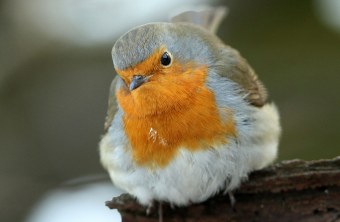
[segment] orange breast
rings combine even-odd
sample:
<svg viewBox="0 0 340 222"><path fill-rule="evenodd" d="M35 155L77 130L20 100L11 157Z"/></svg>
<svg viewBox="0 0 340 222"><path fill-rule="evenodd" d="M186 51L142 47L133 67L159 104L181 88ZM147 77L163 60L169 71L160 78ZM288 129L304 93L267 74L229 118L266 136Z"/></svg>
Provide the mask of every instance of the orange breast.
<svg viewBox="0 0 340 222"><path fill-rule="evenodd" d="M203 149L207 149L212 145L217 145L227 143L228 136L236 135L236 131L231 111L224 108L223 112L228 114L225 120L221 119L215 100L214 94L204 85L207 73L207 67L185 67L185 69L178 63L174 62L171 68L164 70L160 70L146 83L131 92L125 89L118 90L116 94L119 103L124 112L123 120L125 131L132 147L133 160L139 165L151 168L164 167L176 156L179 148L184 148L195 152ZM129 70L122 75L128 75ZM139 70L133 70L135 74ZM143 67L143 63L138 65Z"/></svg>

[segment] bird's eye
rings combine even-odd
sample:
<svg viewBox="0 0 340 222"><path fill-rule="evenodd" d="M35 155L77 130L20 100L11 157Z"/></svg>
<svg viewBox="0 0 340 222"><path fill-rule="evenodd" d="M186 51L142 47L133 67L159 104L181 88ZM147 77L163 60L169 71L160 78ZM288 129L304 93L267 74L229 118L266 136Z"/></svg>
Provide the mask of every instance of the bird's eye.
<svg viewBox="0 0 340 222"><path fill-rule="evenodd" d="M168 66L171 64L171 56L168 52L164 52L161 58L161 63L162 65L167 67Z"/></svg>

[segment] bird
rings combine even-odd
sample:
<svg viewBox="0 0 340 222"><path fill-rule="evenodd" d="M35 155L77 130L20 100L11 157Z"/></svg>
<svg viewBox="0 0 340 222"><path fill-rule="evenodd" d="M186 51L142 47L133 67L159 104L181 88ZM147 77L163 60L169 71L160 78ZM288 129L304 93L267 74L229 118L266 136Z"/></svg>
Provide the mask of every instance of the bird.
<svg viewBox="0 0 340 222"><path fill-rule="evenodd" d="M274 103L269 100L267 90L245 58L237 50L226 44L216 35L216 31L226 13L226 8L218 7L197 12L193 11L185 12L176 16L169 22L158 22L145 24L134 28L121 36L115 43L112 49L113 66L117 74L110 87L108 109L105 125L105 131L99 144L100 161L109 174L113 184L136 198L141 205L150 206L155 202L166 202L179 207L202 202L221 192L229 193L240 187L241 183L247 180L249 173L269 165L276 159L281 131L279 112Z"/></svg>

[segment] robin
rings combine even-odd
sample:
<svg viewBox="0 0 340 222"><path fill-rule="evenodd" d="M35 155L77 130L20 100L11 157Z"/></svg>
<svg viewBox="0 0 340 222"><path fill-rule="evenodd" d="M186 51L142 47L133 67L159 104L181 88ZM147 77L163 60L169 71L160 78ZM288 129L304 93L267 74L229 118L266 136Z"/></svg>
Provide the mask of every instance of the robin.
<svg viewBox="0 0 340 222"><path fill-rule="evenodd" d="M134 28L118 39L112 49L113 64L118 75L113 80L110 91L108 114L105 125L106 132L100 143L100 155L102 164L109 173L114 184L137 198L140 203L147 206L152 205L153 201L168 202L179 207L203 201L221 191L229 192L240 186L250 172L265 167L276 158L280 133L279 114L274 104L268 102L266 90L254 71L238 51L223 43L214 33L226 10L218 8L200 12L189 12L178 15L170 23L151 23Z"/></svg>

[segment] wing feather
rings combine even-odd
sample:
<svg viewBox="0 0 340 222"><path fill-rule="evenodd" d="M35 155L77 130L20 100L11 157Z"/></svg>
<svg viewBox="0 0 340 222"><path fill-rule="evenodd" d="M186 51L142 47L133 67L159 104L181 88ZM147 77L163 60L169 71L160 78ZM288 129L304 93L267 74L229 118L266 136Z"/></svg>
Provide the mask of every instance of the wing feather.
<svg viewBox="0 0 340 222"><path fill-rule="evenodd" d="M104 129L105 133L107 132L110 127L113 120L114 116L118 109L118 106L115 94L116 88L117 83L119 78L117 75L113 80L110 87L109 93L109 97L107 115L105 120Z"/></svg>
<svg viewBox="0 0 340 222"><path fill-rule="evenodd" d="M172 18L171 22L177 23L175 22L184 22L194 24L202 27L208 30L212 33L216 33L217 30L221 22L226 15L228 11L229 10L225 7L222 6L218 7L206 8L205 10L199 11L187 11L177 15Z"/></svg>
<svg viewBox="0 0 340 222"><path fill-rule="evenodd" d="M217 64L218 73L222 76L226 77L235 82L238 83L242 90L245 94L245 98L250 104L258 107L262 107L267 101L267 91L255 72L252 68L248 63L247 60L242 57L238 51L230 47L220 44L221 52Z"/></svg>

